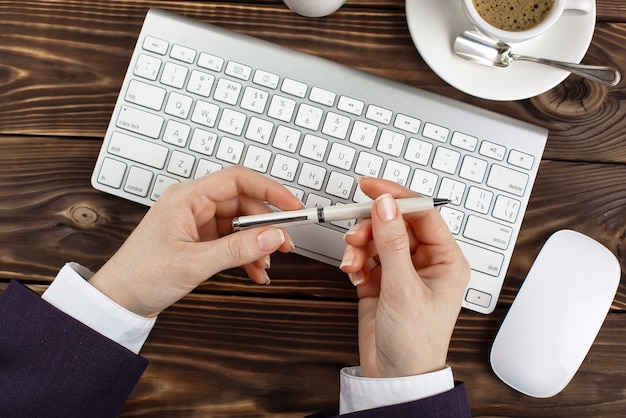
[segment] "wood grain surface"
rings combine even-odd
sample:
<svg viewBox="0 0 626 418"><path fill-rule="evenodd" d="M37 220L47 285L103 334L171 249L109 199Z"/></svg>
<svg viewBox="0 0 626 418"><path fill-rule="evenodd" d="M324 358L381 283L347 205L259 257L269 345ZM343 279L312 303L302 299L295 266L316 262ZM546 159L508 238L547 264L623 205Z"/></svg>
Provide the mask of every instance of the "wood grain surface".
<svg viewBox="0 0 626 418"><path fill-rule="evenodd" d="M560 395L542 401L519 394L498 380L489 368L489 350L497 329L544 240L557 229L574 229L597 239L619 258L623 271L626 264L626 108L625 83L609 90L572 76L550 91L528 100L503 103L474 98L450 87L428 68L413 46L406 24L403 0L349 0L340 11L324 19L306 19L292 13L279 1L0 1L0 291L12 279L19 279L41 293L66 261L75 261L96 270L114 253L146 212L145 207L94 191L88 182L143 18L148 7L158 7L258 37L546 127L550 135L499 304L491 316L463 310L454 333L449 359L456 378L465 381L474 416L522 417L626 416L626 281L622 284L601 332L574 380ZM357 364L355 291L339 270L293 254L273 257L270 287L252 285L241 269L228 270L211 279L162 314L142 353L151 363L121 415L127 417L299 417L337 402L339 367ZM620 0L597 0L597 27L584 63L612 65L626 71L626 4Z"/></svg>

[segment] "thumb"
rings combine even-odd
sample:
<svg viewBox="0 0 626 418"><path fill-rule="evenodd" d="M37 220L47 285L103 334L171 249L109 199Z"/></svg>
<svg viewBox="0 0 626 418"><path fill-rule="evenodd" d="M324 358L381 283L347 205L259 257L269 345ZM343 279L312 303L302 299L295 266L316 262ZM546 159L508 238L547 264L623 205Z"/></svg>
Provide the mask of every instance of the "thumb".
<svg viewBox="0 0 626 418"><path fill-rule="evenodd" d="M411 276L409 273L414 271L410 250L410 240L407 232L405 223L399 208L392 196L388 194L383 194L374 201L372 213L372 231L381 266L382 277L392 278L382 285L388 286Z"/></svg>
<svg viewBox="0 0 626 418"><path fill-rule="evenodd" d="M257 229L239 231L206 243L211 246L210 254L211 262L211 268L217 272L231 268L243 266L253 262L275 252L285 241L285 236L283 230L276 228L269 228ZM206 261L206 252L204 255Z"/></svg>

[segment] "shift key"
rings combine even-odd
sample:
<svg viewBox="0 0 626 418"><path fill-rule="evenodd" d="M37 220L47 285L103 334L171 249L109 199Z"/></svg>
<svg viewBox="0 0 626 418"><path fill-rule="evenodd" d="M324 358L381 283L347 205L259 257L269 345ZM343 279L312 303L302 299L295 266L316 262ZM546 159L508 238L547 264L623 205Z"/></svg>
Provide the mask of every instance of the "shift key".
<svg viewBox="0 0 626 418"><path fill-rule="evenodd" d="M144 140L133 137L120 132L115 131L112 135L107 148L109 153L117 156L159 169L163 169L168 153L168 148L164 146Z"/></svg>

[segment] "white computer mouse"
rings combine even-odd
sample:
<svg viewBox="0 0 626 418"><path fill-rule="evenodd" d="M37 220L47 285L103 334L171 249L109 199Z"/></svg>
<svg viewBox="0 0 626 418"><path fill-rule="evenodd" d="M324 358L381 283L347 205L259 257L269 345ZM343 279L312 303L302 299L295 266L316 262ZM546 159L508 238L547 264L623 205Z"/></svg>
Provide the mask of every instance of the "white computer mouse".
<svg viewBox="0 0 626 418"><path fill-rule="evenodd" d="M321 17L326 16L336 11L344 4L346 0L282 0L293 11L303 16L310 17Z"/></svg>
<svg viewBox="0 0 626 418"><path fill-rule="evenodd" d="M564 389L573 377L584 360L604 321L617 291L621 276L620 264L614 255L605 247L596 241L582 234L569 230L562 230L555 233L548 239L531 268L500 328L492 346L490 361L495 374L504 382L521 393L538 398L546 398L556 395Z"/></svg>

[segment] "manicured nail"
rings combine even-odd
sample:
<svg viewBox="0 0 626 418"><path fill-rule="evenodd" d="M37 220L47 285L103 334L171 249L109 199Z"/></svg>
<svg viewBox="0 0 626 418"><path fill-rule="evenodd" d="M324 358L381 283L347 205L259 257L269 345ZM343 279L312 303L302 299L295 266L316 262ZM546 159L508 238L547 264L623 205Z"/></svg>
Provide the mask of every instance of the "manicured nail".
<svg viewBox="0 0 626 418"><path fill-rule="evenodd" d="M274 251L285 241L285 237L283 231L280 229L271 228L258 234L257 238L259 250L263 252Z"/></svg>
<svg viewBox="0 0 626 418"><path fill-rule="evenodd" d="M344 235L343 237L344 239L345 240L347 236L354 235L360 230L362 224L361 223L357 223L351 227Z"/></svg>
<svg viewBox="0 0 626 418"><path fill-rule="evenodd" d="M345 250L344 253L340 267L340 268L352 266L356 257L356 254L354 249L352 246L348 245Z"/></svg>
<svg viewBox="0 0 626 418"><path fill-rule="evenodd" d="M270 269L271 265L271 257L268 255L263 258L264 265L265 263L265 270L266 270Z"/></svg>
<svg viewBox="0 0 626 418"><path fill-rule="evenodd" d="M377 213L380 219L387 222L395 219L396 215L396 203L390 194L385 194L376 199L376 207Z"/></svg>
<svg viewBox="0 0 626 418"><path fill-rule="evenodd" d="M359 271L352 273L348 273L348 277L352 283L353 286L355 287L361 284L365 281L365 276L363 276L363 270L359 270Z"/></svg>
<svg viewBox="0 0 626 418"><path fill-rule="evenodd" d="M271 281L266 271L263 272L263 273L265 277L265 285L270 285Z"/></svg>

